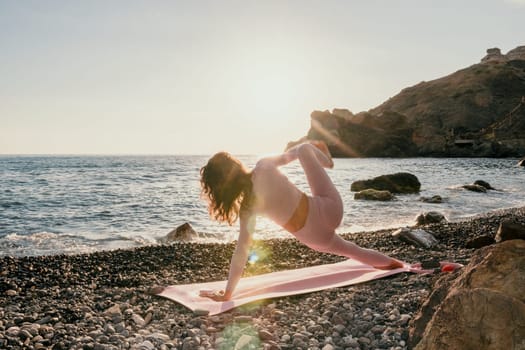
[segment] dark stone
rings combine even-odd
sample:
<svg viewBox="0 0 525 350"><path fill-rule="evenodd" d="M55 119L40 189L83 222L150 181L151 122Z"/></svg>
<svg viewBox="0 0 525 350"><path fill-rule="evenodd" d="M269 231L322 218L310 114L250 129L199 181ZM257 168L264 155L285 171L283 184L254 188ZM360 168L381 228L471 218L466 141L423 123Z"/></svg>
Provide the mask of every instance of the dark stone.
<svg viewBox="0 0 525 350"><path fill-rule="evenodd" d="M447 221L444 215L438 212L432 211L428 212L419 214L416 218L416 225L420 226L423 225L435 223L439 223L445 221Z"/></svg>
<svg viewBox="0 0 525 350"><path fill-rule="evenodd" d="M173 230L168 233L162 240L163 241L169 242L180 241L191 241L193 238L198 236L198 235L194 229L193 229L189 223L185 223L185 224L179 226Z"/></svg>
<svg viewBox="0 0 525 350"><path fill-rule="evenodd" d="M514 222L509 220L503 220L500 224L495 238L496 242L500 242L509 240L518 239L525 239L525 226Z"/></svg>
<svg viewBox="0 0 525 350"><path fill-rule="evenodd" d="M431 197L421 197L419 200L426 203L434 203L436 204L444 202L442 197L438 195L435 195Z"/></svg>
<svg viewBox="0 0 525 350"><path fill-rule="evenodd" d="M394 197L391 192L384 190L366 189L355 193L354 198L354 199L359 200L363 199L364 200L368 200L389 201L395 198Z"/></svg>
<svg viewBox="0 0 525 350"><path fill-rule="evenodd" d="M356 181L351 184L351 191L361 191L367 189L373 189L383 191L388 191L392 193L416 193L420 191L421 184L416 176L409 173L402 172L393 174L383 175L367 180L360 180Z"/></svg>
<svg viewBox="0 0 525 350"><path fill-rule="evenodd" d="M468 190L475 192L486 193L487 191L487 189L483 186L474 184L471 184L467 185L463 185L462 187Z"/></svg>
<svg viewBox="0 0 525 350"><path fill-rule="evenodd" d="M408 228L401 228L392 233L392 236L397 238L409 244L420 247L429 248L433 246L438 242L432 234L420 229L413 230Z"/></svg>
<svg viewBox="0 0 525 350"><path fill-rule="evenodd" d="M466 242L466 247L472 249L478 249L495 243L496 242L493 236L491 235L483 235L471 239Z"/></svg>
<svg viewBox="0 0 525 350"><path fill-rule="evenodd" d="M474 185L478 185L483 187L487 189L488 190L494 190L494 189L488 182L481 180L476 180L474 183Z"/></svg>

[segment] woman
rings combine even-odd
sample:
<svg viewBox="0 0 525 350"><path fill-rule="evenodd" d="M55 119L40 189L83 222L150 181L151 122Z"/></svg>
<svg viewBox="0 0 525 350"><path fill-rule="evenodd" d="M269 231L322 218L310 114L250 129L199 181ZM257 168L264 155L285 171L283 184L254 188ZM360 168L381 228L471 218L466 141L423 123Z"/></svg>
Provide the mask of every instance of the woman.
<svg viewBox="0 0 525 350"><path fill-rule="evenodd" d="M216 220L226 222L231 225L240 218L240 230L236 248L232 257L227 285L224 291L202 292L200 296L206 296L218 301L229 300L243 272L248 256L254 230L256 215L263 215L268 217L292 234L300 241L314 250L338 255L354 259L381 269L391 269L404 266L401 262L376 251L362 248L351 242L343 240L335 231L343 217L343 204L340 196L324 168L333 168L333 162L328 148L324 142L313 141L300 144L280 155L259 160L253 170L249 171L239 160L224 152L216 153L200 171L202 192L208 201L210 215ZM310 197L299 190L278 168L297 159L301 162L311 191Z"/></svg>

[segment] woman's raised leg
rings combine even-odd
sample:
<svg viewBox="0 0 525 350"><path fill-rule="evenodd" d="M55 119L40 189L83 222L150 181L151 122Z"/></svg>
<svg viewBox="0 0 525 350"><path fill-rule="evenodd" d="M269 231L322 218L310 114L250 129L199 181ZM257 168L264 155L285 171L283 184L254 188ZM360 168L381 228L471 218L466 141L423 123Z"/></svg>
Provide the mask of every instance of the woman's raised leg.
<svg viewBox="0 0 525 350"><path fill-rule="evenodd" d="M322 160L326 161L327 158L321 151L311 144L306 143L301 145L298 149L298 158L303 168L313 197L319 197L319 205L320 203L319 214L324 223L323 227L335 229L341 223L343 212L343 207L342 200L339 193L325 170L321 162Z"/></svg>
<svg viewBox="0 0 525 350"><path fill-rule="evenodd" d="M317 147L309 143L305 143L300 145L297 151L299 161L304 170L313 196L333 196L335 194L340 197L337 190L325 170L324 166L329 167L328 163L331 162Z"/></svg>
<svg viewBox="0 0 525 350"><path fill-rule="evenodd" d="M329 232L330 238L326 240L310 237L310 243L308 237L303 237L304 243L308 244L313 248L320 251L347 257L378 268L389 269L402 267L402 263L377 251L360 247L352 242L343 239L333 231L339 224L342 218L343 212L343 205L340 195L321 163L325 156L321 151L311 144L303 144L298 149L298 158L304 170L313 196L320 198L316 202L319 206L319 215L317 219L324 222L317 222L311 226L308 235L318 235ZM314 242L324 241L321 246L314 244Z"/></svg>

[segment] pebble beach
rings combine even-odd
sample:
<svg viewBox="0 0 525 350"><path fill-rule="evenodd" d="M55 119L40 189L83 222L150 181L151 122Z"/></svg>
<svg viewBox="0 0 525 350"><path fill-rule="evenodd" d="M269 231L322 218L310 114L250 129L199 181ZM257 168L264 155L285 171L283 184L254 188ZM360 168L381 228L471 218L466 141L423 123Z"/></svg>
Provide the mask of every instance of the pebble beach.
<svg viewBox="0 0 525 350"><path fill-rule="evenodd" d="M0 349L90 349L101 350L124 349L343 349L407 349L410 321L428 296L439 273L425 275L404 273L361 284L313 293L256 302L216 316L199 315L176 303L150 294L150 288L160 286L224 280L227 276L233 244L176 243L169 245L149 246L126 250L102 251L88 254L27 257L0 256ZM511 219L525 224L525 208L513 208L491 212L459 222L434 224L423 227L438 239L439 243L430 249L415 247L390 236L395 229L342 235L362 246L378 250L410 263L444 260L467 264L474 250L465 248L466 240L483 235L494 235L502 219ZM265 253L256 263L246 266L245 276L336 262L344 258L315 252L292 239L274 239L255 242Z"/></svg>

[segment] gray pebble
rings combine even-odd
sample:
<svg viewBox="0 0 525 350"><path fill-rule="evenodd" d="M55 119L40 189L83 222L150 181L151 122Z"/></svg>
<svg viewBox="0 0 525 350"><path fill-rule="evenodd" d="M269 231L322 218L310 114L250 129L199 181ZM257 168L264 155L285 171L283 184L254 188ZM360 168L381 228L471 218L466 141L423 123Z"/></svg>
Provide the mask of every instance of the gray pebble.
<svg viewBox="0 0 525 350"><path fill-rule="evenodd" d="M15 326L11 327L6 330L6 334L11 337L18 337L18 336L20 332L20 328Z"/></svg>
<svg viewBox="0 0 525 350"><path fill-rule="evenodd" d="M134 314L131 315L131 318L136 325L140 327L144 326L145 324L145 322L143 318L139 315L134 313Z"/></svg>
<svg viewBox="0 0 525 350"><path fill-rule="evenodd" d="M138 349L141 350L155 350L155 345L149 341L147 340L144 341L138 345Z"/></svg>

